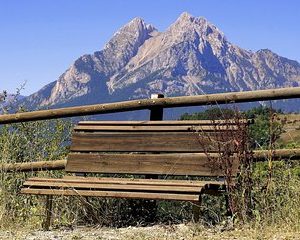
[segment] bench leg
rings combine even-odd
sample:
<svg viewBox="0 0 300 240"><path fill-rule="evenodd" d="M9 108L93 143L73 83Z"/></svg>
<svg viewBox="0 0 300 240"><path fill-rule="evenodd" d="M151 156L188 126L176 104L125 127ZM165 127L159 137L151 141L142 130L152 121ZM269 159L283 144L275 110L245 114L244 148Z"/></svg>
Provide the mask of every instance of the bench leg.
<svg viewBox="0 0 300 240"><path fill-rule="evenodd" d="M130 216L134 219L134 223L136 221L141 222L141 221L145 224L147 224L155 222L157 213L157 201L153 200L143 199L133 200L135 199L129 199L129 205L131 210L130 212Z"/></svg>
<svg viewBox="0 0 300 240"><path fill-rule="evenodd" d="M198 202L193 202L192 208L193 216L193 221L195 222L199 222L201 213L201 197L200 195L199 200Z"/></svg>
<svg viewBox="0 0 300 240"><path fill-rule="evenodd" d="M233 215L230 204L230 199L228 194L225 194L225 198L226 210L226 216L230 217L234 216Z"/></svg>
<svg viewBox="0 0 300 240"><path fill-rule="evenodd" d="M147 216L145 219L146 222L151 223L155 222L157 214L158 205L156 200L144 200L143 202L142 200L143 207ZM145 175L145 179L158 179L158 177L157 175L149 174L147 175Z"/></svg>
<svg viewBox="0 0 300 240"><path fill-rule="evenodd" d="M46 217L42 225L43 225L43 230L48 231L50 227L51 223L52 210L53 200L53 196L51 195L47 195L46 198L45 211L45 215Z"/></svg>
<svg viewBox="0 0 300 240"><path fill-rule="evenodd" d="M157 201L155 200L145 200L143 204L144 204L144 209L147 211L145 211L147 215L146 219L145 217L146 222L152 223L155 222L157 214L157 210L158 206L157 205Z"/></svg>

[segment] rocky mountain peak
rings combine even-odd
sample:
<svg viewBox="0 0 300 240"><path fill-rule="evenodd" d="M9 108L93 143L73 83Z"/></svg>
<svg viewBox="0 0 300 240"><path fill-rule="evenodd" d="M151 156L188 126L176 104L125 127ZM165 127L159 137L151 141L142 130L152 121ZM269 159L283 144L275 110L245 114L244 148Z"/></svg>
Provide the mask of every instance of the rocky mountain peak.
<svg viewBox="0 0 300 240"><path fill-rule="evenodd" d="M162 93L166 96L191 95L207 93L238 91L291 86L298 86L300 82L300 63L279 56L266 48L255 53L243 49L230 43L219 29L203 17L195 17L185 11L165 32L158 32L152 24L148 24L141 18L135 18L117 31L106 45L104 49L77 59L71 67L55 81L49 84L39 91L25 99L27 105L37 107L71 106L94 103L109 102L140 98L147 98L153 93Z"/></svg>
<svg viewBox="0 0 300 240"><path fill-rule="evenodd" d="M212 38L213 38L214 41L224 41L225 39L224 33L220 31L216 26L209 22L206 18L202 17L195 17L190 14L186 12L184 12L184 13L180 15L178 19L171 25L167 31L168 32L176 38L176 37L183 38L185 38L181 40L195 40L195 38L199 38L203 40L208 40Z"/></svg>
<svg viewBox="0 0 300 240"><path fill-rule="evenodd" d="M119 43L123 41L130 41L132 44L134 40L138 42L135 44L141 44L150 36L152 32L157 31L155 27L150 24L146 24L144 20L141 18L137 17L125 25L118 31L114 34L111 40L106 44L105 49L109 48L114 47L114 44Z"/></svg>
<svg viewBox="0 0 300 240"><path fill-rule="evenodd" d="M270 55L274 55L274 53L269 49L261 49L257 51L256 54L259 55L263 56Z"/></svg>
<svg viewBox="0 0 300 240"><path fill-rule="evenodd" d="M145 23L145 22L142 18L138 17L136 17L127 24L120 29L120 32L124 31L127 32L127 31L134 32L138 32L138 33L143 35L151 33L152 31L156 31L156 29L153 25Z"/></svg>
<svg viewBox="0 0 300 240"><path fill-rule="evenodd" d="M128 62L137 52L140 46L144 44L145 41L151 37L153 33L157 31L152 25L145 23L143 19L139 18L135 18L127 24L114 34L112 38L105 46L104 50L99 53L101 54L96 54L98 58L103 58L103 55L105 60L109 60L109 64L113 66L110 70L116 71L125 66Z"/></svg>
<svg viewBox="0 0 300 240"><path fill-rule="evenodd" d="M195 17L191 15L191 14L187 12L183 12L177 19L176 22L192 22L195 18Z"/></svg>
<svg viewBox="0 0 300 240"><path fill-rule="evenodd" d="M124 26L133 24L142 25L140 24L145 25L145 23L144 19L143 19L140 17L136 17L134 18L127 24Z"/></svg>
<svg viewBox="0 0 300 240"><path fill-rule="evenodd" d="M199 16L201 17L196 17L187 12L184 12L178 17L174 24L188 24L205 25L212 25L205 17Z"/></svg>
<svg viewBox="0 0 300 240"><path fill-rule="evenodd" d="M221 31L217 29L217 27L208 21L206 18L202 17L195 17L190 14L186 12L185 12L181 14L177 19L170 27L170 29L175 28L182 28L180 29L183 30L189 30L192 28L194 28L196 30L201 30L209 28L212 30L210 31L217 31L221 33ZM189 28L187 29L185 29L181 27L185 27L184 26ZM207 34L211 33L212 32L208 32Z"/></svg>

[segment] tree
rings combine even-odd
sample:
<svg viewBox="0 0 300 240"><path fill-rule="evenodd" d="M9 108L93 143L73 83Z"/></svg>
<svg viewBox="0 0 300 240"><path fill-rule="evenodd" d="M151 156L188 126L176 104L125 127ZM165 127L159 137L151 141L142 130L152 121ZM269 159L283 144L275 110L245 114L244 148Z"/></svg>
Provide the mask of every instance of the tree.
<svg viewBox="0 0 300 240"><path fill-rule="evenodd" d="M278 120L278 114L283 112L280 110L276 110L272 108L268 107L260 106L251 109L240 113L245 119L254 119L254 124L250 125L249 130L249 135L251 139L253 149L254 148L264 148L270 145L270 141L275 142L280 136L283 131L283 122ZM225 119L234 118L237 114L236 110L225 108L219 108L215 107L215 108L208 109L202 112L192 113L193 114L184 113L180 118L180 120L210 120Z"/></svg>

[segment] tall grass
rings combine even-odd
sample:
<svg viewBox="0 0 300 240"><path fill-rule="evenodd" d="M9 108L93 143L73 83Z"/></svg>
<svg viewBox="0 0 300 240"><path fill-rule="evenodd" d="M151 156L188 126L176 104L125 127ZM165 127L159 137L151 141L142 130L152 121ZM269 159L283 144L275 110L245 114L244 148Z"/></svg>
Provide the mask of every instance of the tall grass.
<svg viewBox="0 0 300 240"><path fill-rule="evenodd" d="M22 162L47 161L56 160L65 158L68 151L71 123L60 120L46 121L5 125L0 128L0 164ZM37 223L41 222L40 214L43 207L42 203L38 197L29 197L19 194L20 188L24 180L28 177L40 175L41 176L47 175L49 176L53 175L57 176L62 175L62 172L39 172L19 173L21 172L7 173L1 170L0 175L0 227L6 227L12 224L25 224L26 222Z"/></svg>

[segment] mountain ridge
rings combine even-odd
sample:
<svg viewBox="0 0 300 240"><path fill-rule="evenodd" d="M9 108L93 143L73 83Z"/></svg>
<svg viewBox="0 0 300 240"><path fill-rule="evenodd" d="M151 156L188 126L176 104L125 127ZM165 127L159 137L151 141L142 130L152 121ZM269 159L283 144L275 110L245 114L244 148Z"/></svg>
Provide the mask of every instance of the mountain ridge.
<svg viewBox="0 0 300 240"><path fill-rule="evenodd" d="M37 92L25 98L22 102L30 108L47 108L119 101L131 99L146 98L150 97L151 93L162 93L166 96L194 95L210 93L253 90L283 87L295 87L300 85L300 64L296 61L279 56L268 49L262 49L255 52L245 50L229 42L224 33L206 19L202 17L195 17L185 12L180 15L176 21L163 32L159 32L153 25L147 23L141 18L135 18L115 33L102 50L81 56L55 81L50 83Z"/></svg>

